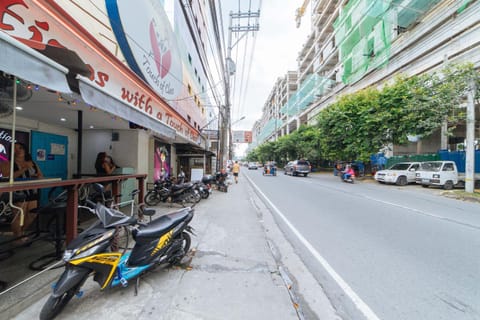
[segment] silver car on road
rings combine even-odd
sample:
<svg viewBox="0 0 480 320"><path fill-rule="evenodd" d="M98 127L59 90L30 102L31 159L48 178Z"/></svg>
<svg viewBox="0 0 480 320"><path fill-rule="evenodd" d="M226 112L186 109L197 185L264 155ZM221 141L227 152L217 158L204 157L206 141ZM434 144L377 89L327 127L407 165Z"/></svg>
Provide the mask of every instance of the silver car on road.
<svg viewBox="0 0 480 320"><path fill-rule="evenodd" d="M295 160L287 163L287 164L284 168L284 174L289 174L293 176L296 176L302 174L305 178L311 171L311 167L310 163L306 160Z"/></svg>

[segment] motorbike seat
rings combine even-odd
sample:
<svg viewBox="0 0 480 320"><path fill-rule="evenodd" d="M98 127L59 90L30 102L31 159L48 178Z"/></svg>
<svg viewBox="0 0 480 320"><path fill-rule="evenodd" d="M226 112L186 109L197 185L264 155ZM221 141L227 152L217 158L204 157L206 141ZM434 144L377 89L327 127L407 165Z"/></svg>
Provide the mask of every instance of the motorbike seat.
<svg viewBox="0 0 480 320"><path fill-rule="evenodd" d="M172 187L172 190L177 191L182 189L186 189L192 187L193 185L193 183L184 183L180 184L174 185Z"/></svg>
<svg viewBox="0 0 480 320"><path fill-rule="evenodd" d="M159 237L180 223L185 220L191 215L193 210L190 208L184 208L177 211L167 214L156 219L150 223L146 225L138 231L135 237L136 239L145 238L152 238Z"/></svg>

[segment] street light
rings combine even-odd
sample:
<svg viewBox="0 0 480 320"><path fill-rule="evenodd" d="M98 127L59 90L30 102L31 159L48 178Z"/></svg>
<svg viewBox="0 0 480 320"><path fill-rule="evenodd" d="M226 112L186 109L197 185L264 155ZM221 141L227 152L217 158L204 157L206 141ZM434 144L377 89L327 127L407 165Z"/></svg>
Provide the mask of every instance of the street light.
<svg viewBox="0 0 480 320"><path fill-rule="evenodd" d="M245 119L246 117L247 116L242 116L242 117L232 122L231 126L232 124L232 126L237 123L240 122L240 121Z"/></svg>

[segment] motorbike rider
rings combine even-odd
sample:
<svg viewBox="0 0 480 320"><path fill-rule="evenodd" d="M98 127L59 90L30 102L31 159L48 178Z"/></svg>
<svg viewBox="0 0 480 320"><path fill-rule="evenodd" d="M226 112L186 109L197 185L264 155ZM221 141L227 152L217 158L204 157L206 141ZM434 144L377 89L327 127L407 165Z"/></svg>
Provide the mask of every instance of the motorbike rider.
<svg viewBox="0 0 480 320"><path fill-rule="evenodd" d="M349 179L354 178L355 174L355 173L351 165L346 165L344 172L343 170L342 173L343 174L342 176L344 180L348 180Z"/></svg>

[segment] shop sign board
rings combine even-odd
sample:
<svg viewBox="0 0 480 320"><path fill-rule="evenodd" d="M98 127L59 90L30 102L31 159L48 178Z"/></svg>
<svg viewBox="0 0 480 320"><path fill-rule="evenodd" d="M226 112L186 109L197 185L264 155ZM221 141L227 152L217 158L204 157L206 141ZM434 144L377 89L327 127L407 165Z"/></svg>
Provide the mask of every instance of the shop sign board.
<svg viewBox="0 0 480 320"><path fill-rule="evenodd" d="M251 143L252 141L252 131L233 131L232 134L233 143Z"/></svg>
<svg viewBox="0 0 480 320"><path fill-rule="evenodd" d="M135 79L130 69L126 66L104 47L91 35L81 31L87 29L87 26L83 26L77 21L68 20L68 14L61 15L62 8L50 1L46 2L56 10L47 10L37 2L29 0L21 1L7 0L0 3L0 30L19 40L23 39L50 45L64 47L76 52L91 72L89 80L93 86L98 88L143 114L176 130L177 134L191 141L198 141L198 131L191 126L179 113L172 108L154 91L139 80ZM172 93L172 85L165 84L165 90ZM158 71L155 63L151 66ZM161 78L162 72L157 75ZM170 68L176 68L173 64ZM168 77L163 73L165 79Z"/></svg>

